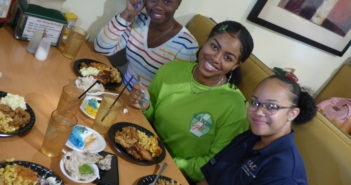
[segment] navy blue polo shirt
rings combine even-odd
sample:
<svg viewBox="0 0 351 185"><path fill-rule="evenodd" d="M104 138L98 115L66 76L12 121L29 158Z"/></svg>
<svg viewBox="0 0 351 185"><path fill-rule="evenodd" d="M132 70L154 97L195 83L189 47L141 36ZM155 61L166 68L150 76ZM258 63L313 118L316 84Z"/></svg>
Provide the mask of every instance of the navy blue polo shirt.
<svg viewBox="0 0 351 185"><path fill-rule="evenodd" d="M255 135L249 130L238 136L228 145L205 165L201 169L209 185L307 185L306 174L304 164L302 159L294 142L294 131L287 135L280 138L265 148L257 150L252 149L254 145L259 139L259 137Z"/></svg>

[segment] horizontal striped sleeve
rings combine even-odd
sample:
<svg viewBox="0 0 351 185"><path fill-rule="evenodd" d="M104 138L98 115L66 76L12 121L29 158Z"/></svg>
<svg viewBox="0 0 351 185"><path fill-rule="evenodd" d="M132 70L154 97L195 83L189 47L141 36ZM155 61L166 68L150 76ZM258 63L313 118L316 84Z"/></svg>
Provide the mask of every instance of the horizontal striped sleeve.
<svg viewBox="0 0 351 185"><path fill-rule="evenodd" d="M126 47L130 32L131 29L129 27L130 23L123 19L120 15L116 15L110 20L108 24L103 27L97 36L94 42L94 47L95 51L105 55L112 55L124 48Z"/></svg>

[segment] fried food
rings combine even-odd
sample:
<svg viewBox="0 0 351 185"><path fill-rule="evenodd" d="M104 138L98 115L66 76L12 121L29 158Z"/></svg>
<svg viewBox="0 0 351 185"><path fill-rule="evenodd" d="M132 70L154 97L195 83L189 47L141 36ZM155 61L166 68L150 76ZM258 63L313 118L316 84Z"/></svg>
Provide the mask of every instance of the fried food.
<svg viewBox="0 0 351 185"><path fill-rule="evenodd" d="M162 150L159 145L158 142L157 138L153 136L147 136L145 133L138 130L134 127L130 126L123 128L115 133L115 142L119 144L125 148L128 153L137 159L141 160L152 161L155 159L153 158L160 156L162 152Z"/></svg>
<svg viewBox="0 0 351 185"><path fill-rule="evenodd" d="M13 111L10 106L4 104L0 104L0 132L4 133L8 133L13 132L21 128L22 128L29 122L30 118L30 114L21 108L15 108L17 109Z"/></svg>
<svg viewBox="0 0 351 185"><path fill-rule="evenodd" d="M25 185L33 185L38 183L38 177L37 172L34 171L29 168L24 167L20 165L14 164L10 165L6 165L4 168L0 168L0 178L3 182L5 184Z"/></svg>
<svg viewBox="0 0 351 185"><path fill-rule="evenodd" d="M101 63L93 62L89 63L85 63L83 62L80 66L80 68L86 68L91 67L95 68L99 70L99 72L95 77L99 82L105 85L109 83L120 83L122 79L121 80L121 76L118 70L114 68Z"/></svg>
<svg viewBox="0 0 351 185"><path fill-rule="evenodd" d="M121 131L117 131L115 135L115 141L121 145L125 148L130 148L134 146L137 142L138 140L138 136L135 127L124 127Z"/></svg>

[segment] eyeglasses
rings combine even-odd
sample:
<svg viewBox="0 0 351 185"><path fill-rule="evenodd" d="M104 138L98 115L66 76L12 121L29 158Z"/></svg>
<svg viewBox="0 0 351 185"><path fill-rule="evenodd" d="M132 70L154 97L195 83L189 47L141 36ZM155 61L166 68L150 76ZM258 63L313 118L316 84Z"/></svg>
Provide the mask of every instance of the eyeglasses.
<svg viewBox="0 0 351 185"><path fill-rule="evenodd" d="M262 107L262 111L266 114L271 114L269 115L275 114L278 110L283 109L287 109L296 107L295 105L287 107L288 106L281 106L276 104L270 103L262 103L256 100L251 100L247 102L249 103L249 109L253 109L257 110L257 108Z"/></svg>

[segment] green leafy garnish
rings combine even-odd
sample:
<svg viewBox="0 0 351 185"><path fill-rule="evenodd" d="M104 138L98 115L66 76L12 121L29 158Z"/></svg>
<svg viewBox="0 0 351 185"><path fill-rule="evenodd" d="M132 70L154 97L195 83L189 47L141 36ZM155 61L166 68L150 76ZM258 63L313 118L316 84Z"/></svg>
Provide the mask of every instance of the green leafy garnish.
<svg viewBox="0 0 351 185"><path fill-rule="evenodd" d="M79 172L82 174L90 174L94 173L93 168L92 168L87 164L85 164L79 167Z"/></svg>

